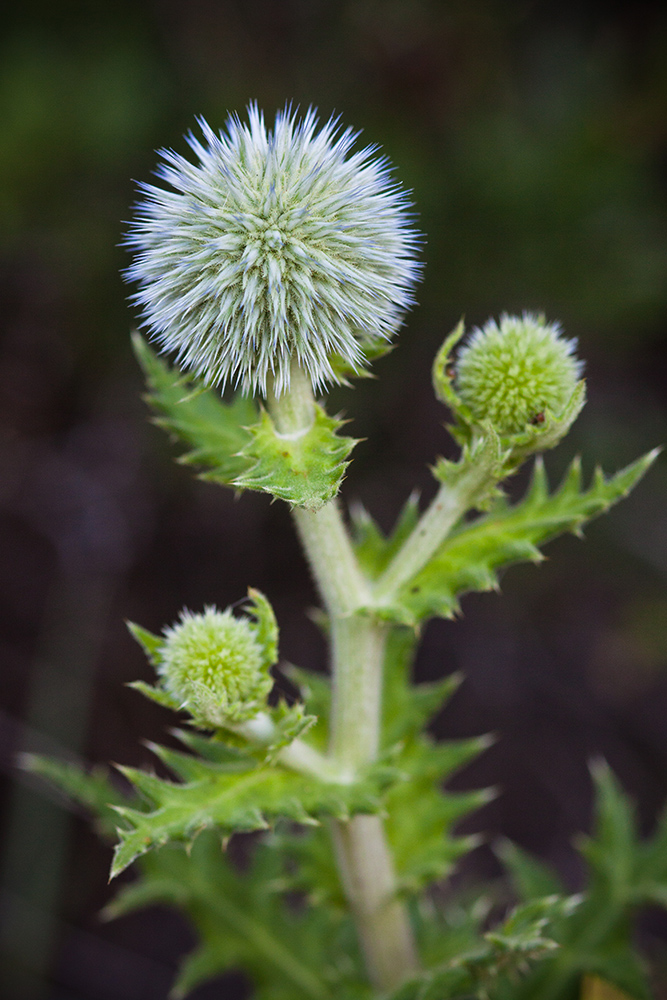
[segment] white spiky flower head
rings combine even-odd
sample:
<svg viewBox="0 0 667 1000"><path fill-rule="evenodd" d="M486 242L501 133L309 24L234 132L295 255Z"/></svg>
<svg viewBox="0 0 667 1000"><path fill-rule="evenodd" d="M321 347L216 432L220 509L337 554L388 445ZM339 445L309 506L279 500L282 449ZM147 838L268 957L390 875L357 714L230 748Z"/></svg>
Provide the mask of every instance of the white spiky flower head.
<svg viewBox="0 0 667 1000"><path fill-rule="evenodd" d="M195 164L173 151L163 151L158 176L174 190L145 184L127 242L136 255L125 275L140 286L132 298L141 307L143 324L163 349L175 352L177 363L211 385L239 384L246 393L266 393L270 379L276 396L288 389L292 359L307 372L315 389L342 380L342 372L360 372L369 356L389 340L401 324L421 269L414 256L419 239L412 225L407 195L391 176L387 160L377 157L375 147L350 152L357 135L331 119L319 131L316 113L311 108L301 120L287 107L277 114L273 131L267 131L262 113L252 103L246 124L233 114L218 135L200 118L203 143L191 134L186 139L200 161Z"/></svg>

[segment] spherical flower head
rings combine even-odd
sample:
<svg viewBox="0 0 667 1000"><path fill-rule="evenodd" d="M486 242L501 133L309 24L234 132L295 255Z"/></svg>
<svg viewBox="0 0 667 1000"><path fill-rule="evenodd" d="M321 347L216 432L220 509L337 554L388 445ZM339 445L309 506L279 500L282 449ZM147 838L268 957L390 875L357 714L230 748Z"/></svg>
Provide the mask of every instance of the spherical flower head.
<svg viewBox="0 0 667 1000"><path fill-rule="evenodd" d="M576 341L563 338L558 324L548 324L543 317L526 313L521 317L502 315L499 325L493 320L473 332L467 344L460 350L456 365L456 391L475 422L489 421L500 435L519 434L532 424L544 422L546 413L559 417L574 394L583 366L574 355Z"/></svg>
<svg viewBox="0 0 667 1000"><path fill-rule="evenodd" d="M209 606L199 615L184 609L178 623L164 631L164 642L160 649L158 669L164 691L180 703L199 722L211 725L223 725L230 722L240 722L252 717L263 707L273 683L268 671L266 648L255 624L245 618L235 618L230 609L222 611Z"/></svg>
<svg viewBox="0 0 667 1000"><path fill-rule="evenodd" d="M158 176L174 190L145 184L127 242L137 253L126 275L140 286L133 299L141 307L143 323L163 349L176 352L177 362L211 385L239 384L246 393L266 393L269 379L277 396L288 388L292 361L307 371L315 389L342 380L344 372L361 372L367 358L394 335L411 303L420 268L414 259L418 238L412 227L405 193L391 178L387 162L377 158L373 147L350 153L356 135L350 130L340 131L334 118L320 129L313 109L300 121L288 107L277 115L272 132L266 129L262 113L251 104L247 123L232 115L218 135L200 118L203 142L191 135L186 137L199 162L195 164L173 151L163 151Z"/></svg>

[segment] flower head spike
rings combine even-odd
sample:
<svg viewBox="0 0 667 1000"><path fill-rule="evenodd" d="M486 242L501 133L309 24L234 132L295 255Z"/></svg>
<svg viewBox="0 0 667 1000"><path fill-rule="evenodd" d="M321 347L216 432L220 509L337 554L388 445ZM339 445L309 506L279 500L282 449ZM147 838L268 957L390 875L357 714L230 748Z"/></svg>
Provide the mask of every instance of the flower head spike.
<svg viewBox="0 0 667 1000"><path fill-rule="evenodd" d="M576 390L583 365L574 355L576 341L563 338L558 323L548 324L544 317L525 313L520 317L502 315L499 326L494 320L489 320L482 329L476 329L459 353L456 364L455 387L460 399L474 422L489 421L500 435L520 434L530 427L544 424L547 413L559 418L565 411Z"/></svg>
<svg viewBox="0 0 667 1000"><path fill-rule="evenodd" d="M291 361L306 370L315 388L342 380L341 371L361 372L367 358L390 339L401 324L421 269L414 259L418 238L411 224L406 194L391 178L387 161L377 158L373 147L351 153L356 135L350 130L341 131L333 118L320 129L313 109L299 120L289 107L278 114L272 132L266 129L262 113L251 104L247 124L231 115L224 132L217 134L200 118L203 142L191 135L187 139L199 161L196 165L173 151L163 151L158 176L174 189L170 191L146 184L127 243L137 252L126 276L140 286L132 299L141 306L144 325L165 350L176 352L178 363L212 385L239 384L246 393L266 393L270 377L277 396L289 387Z"/></svg>

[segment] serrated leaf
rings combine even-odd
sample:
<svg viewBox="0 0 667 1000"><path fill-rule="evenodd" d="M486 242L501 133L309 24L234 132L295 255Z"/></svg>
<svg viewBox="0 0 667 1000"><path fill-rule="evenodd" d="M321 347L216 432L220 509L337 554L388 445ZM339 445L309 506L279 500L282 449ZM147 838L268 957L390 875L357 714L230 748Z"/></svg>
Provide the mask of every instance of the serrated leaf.
<svg viewBox="0 0 667 1000"><path fill-rule="evenodd" d="M218 838L209 831L197 839L189 855L181 850L164 850L147 856L141 860L142 878L153 890L151 901L174 902L189 915L198 932L199 944L186 960L171 992L173 998L182 997L201 983L231 969L243 969L253 983L253 998L276 1000L331 1000L353 996L366 999L360 960L353 943L349 922L331 918L327 911L287 906L273 887L282 875L282 859L272 850L258 844L243 871L239 871L221 851ZM345 970L338 967L337 952L346 956Z"/></svg>
<svg viewBox="0 0 667 1000"><path fill-rule="evenodd" d="M106 907L103 916L108 919L157 903L175 906L189 917L200 940L176 981L171 996L182 996L201 982L226 971L243 969L254 985L253 1000L371 1000L351 921L342 911L287 905L275 888L284 876L284 858L277 851L257 844L242 872L238 871L221 849L221 838L217 831L203 831L188 852L173 844L145 855L138 860L139 880L122 885L116 899ZM131 800L117 792L102 773L87 774L76 766L31 756L24 764L51 781L101 818L105 833L112 835L112 824L118 825L118 813L111 810L109 802L127 808ZM213 759L236 763L242 759L238 753L209 738L190 732L182 735L197 749L205 750ZM165 757L170 765L176 764L168 750Z"/></svg>
<svg viewBox="0 0 667 1000"><path fill-rule="evenodd" d="M266 492L295 506L317 509L337 494L356 440L336 433L344 422L328 416L322 407L315 405L313 425L301 434L282 434L277 432L269 415L259 409L254 401L240 394L228 405L214 391L195 386L179 372L171 369L155 355L143 338L136 334L133 339L135 351L146 376L149 390L147 400L158 414L156 422L184 443L189 450L180 461L201 467L201 478L242 489L252 489Z"/></svg>
<svg viewBox="0 0 667 1000"><path fill-rule="evenodd" d="M387 748L407 738L418 736L433 717L450 699L461 683L461 675L453 674L432 683L414 684L411 676L417 641L414 631L407 628L396 628L391 630L388 637L385 657L382 726L382 745Z"/></svg>
<svg viewBox="0 0 667 1000"><path fill-rule="evenodd" d="M264 829L280 817L302 823L311 822L324 815L346 818L356 812L375 812L381 808L381 793L393 777L393 772L379 765L369 771L366 777L349 784L323 781L247 759L232 763L217 763L159 747L159 756L173 770L185 778L185 783L176 783L158 778L146 772L123 768L123 772L152 805L151 812L122 806L116 808L129 828L120 830L112 871L113 878L146 851L175 839L191 843L202 829L215 827L224 835Z"/></svg>
<svg viewBox="0 0 667 1000"><path fill-rule="evenodd" d="M443 784L455 772L467 764L489 745L486 737L436 743L423 730L430 719L447 701L459 685L460 677L451 676L430 684L413 684L410 677L416 638L411 629L394 629L388 639L385 669L385 685L382 728L382 746L386 749L398 744L399 749L394 761L404 779L394 784L386 793L386 831L394 856L397 874L402 890L413 893L448 874L455 861L474 846L471 838L453 836L451 830L456 822L488 801L488 794L485 790L462 793L444 791Z"/></svg>
<svg viewBox="0 0 667 1000"><path fill-rule="evenodd" d="M596 788L594 832L590 837L579 839L579 849L588 862L593 878L604 881L604 889L614 900L617 906L624 906L632 896L635 882L635 858L638 836L633 807L605 761L597 761L591 767Z"/></svg>
<svg viewBox="0 0 667 1000"><path fill-rule="evenodd" d="M308 430L298 433L281 434L277 431L268 413L262 411L259 421L248 428L249 439L240 453L247 466L233 481L234 486L264 491L295 506L316 510L338 494L352 448L357 444L355 439L339 436L337 432L344 422L331 417L318 405L314 405L314 421Z"/></svg>
<svg viewBox="0 0 667 1000"><path fill-rule="evenodd" d="M100 915L103 920L113 920L132 912L157 904L166 903L180 907L184 905L188 898L189 890L187 884L179 885L167 872L163 875L156 873L150 878L139 877L136 881L121 886L115 898L105 906Z"/></svg>
<svg viewBox="0 0 667 1000"><path fill-rule="evenodd" d="M238 456L251 437L245 428L257 422L259 414L257 406L253 400L238 393L231 404L225 404L215 391L201 388L159 359L141 336L136 333L133 337L134 350L146 377L148 389L147 401L157 414L155 422L184 444L189 449L180 459L183 463L200 467L204 478L229 485L248 468L248 460Z"/></svg>
<svg viewBox="0 0 667 1000"><path fill-rule="evenodd" d="M390 1000L462 1000L470 1000L474 997L488 997L487 991L493 984L497 987L501 978L516 985L519 976L525 975L531 963L541 962L559 947L549 935L549 926L573 909L572 899L557 897L547 897L515 908L501 925L484 934L474 948L457 956L445 964L417 975L397 991L391 994Z"/></svg>
<svg viewBox="0 0 667 1000"><path fill-rule="evenodd" d="M406 780L395 785L387 792L385 801L387 813L385 826L395 862L397 877L401 890L410 893L418 892L424 887L449 875L455 862L479 843L477 838L452 835L452 828L464 817L478 809L489 801L490 793L486 790L455 793L443 790L439 770L449 770L449 760L443 765L436 745L430 747L425 743L402 753L396 762L406 776ZM484 749L477 744L467 748L469 758Z"/></svg>
<svg viewBox="0 0 667 1000"><path fill-rule="evenodd" d="M331 684L328 676L310 671L290 664L282 667L283 673L298 687L301 697L306 708L316 720L308 730L308 742L322 753L326 752L329 741L329 722L331 703Z"/></svg>
<svg viewBox="0 0 667 1000"><path fill-rule="evenodd" d="M246 741L232 745L227 741L225 732L217 733L210 735L204 735L192 730L182 730L177 728L170 731L178 740L195 754L206 760L219 764L229 764L244 763L249 755Z"/></svg>
<svg viewBox="0 0 667 1000"><path fill-rule="evenodd" d="M384 536L374 520L361 504L352 505L350 513L356 554L363 570L373 579L379 577L415 527L419 518L419 507L418 496L415 492L408 498L389 537Z"/></svg>
<svg viewBox="0 0 667 1000"><path fill-rule="evenodd" d="M537 547L565 532L579 533L583 524L607 510L633 488L657 456L655 450L608 479L597 469L588 489L582 490L580 463L575 459L557 490L550 495L542 461L536 458L532 480L524 500L512 506L501 502L491 512L454 530L429 563L405 585L386 610L387 617L413 625L432 616L450 617L458 611L458 598L465 592L489 590L499 586L497 573L500 568L521 561L539 562L543 557Z"/></svg>
<svg viewBox="0 0 667 1000"><path fill-rule="evenodd" d="M623 991L635 1000L650 1000L651 995L644 963L634 947L634 917L638 904L650 901L661 902L651 893L664 884L665 860L652 850L664 835L660 824L653 840L643 844L639 842L633 808L606 764L598 761L592 768L596 793L593 831L589 837L580 839L580 847L588 866L588 882L578 911L554 928L553 935L561 948L555 960L547 959L519 988L499 993L499 1000L531 1000L549 990L549 995L559 999L575 992L584 976L596 976ZM515 882L521 888L521 878Z"/></svg>

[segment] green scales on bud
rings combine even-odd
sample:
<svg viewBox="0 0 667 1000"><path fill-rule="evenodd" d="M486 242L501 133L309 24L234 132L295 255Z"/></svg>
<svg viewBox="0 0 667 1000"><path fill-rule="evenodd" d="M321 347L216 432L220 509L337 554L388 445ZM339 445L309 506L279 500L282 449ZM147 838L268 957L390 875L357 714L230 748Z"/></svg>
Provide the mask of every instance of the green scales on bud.
<svg viewBox="0 0 667 1000"><path fill-rule="evenodd" d="M186 710L202 728L212 728L238 725L254 717L266 707L266 699L273 685L269 669L277 660L277 627L271 606L257 590L249 590L253 617L235 617L229 607L224 612L210 606L198 615L184 608L177 623L165 629L162 637L155 636L135 625L129 625L133 634L143 647L157 671L160 681L156 688L139 682L132 685L159 703L177 710Z"/></svg>
<svg viewBox="0 0 667 1000"><path fill-rule="evenodd" d="M544 316L524 313L522 317L503 315L498 323L490 319L483 328L474 330L459 352L454 365L449 357L451 350L464 334L462 322L447 339L437 357L434 369L434 383L439 396L455 413L459 435L465 438L476 437L490 429L517 454L523 455L553 447L565 434L584 405L585 383L579 378L584 364L575 357L576 341L564 338L557 323L547 323Z"/></svg>

